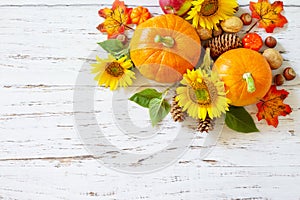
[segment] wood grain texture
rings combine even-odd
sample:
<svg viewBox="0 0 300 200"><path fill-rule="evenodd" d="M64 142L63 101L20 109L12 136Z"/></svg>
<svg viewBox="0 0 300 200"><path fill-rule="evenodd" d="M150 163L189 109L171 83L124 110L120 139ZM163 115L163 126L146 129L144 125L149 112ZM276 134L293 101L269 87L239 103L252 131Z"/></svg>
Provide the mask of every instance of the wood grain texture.
<svg viewBox="0 0 300 200"><path fill-rule="evenodd" d="M300 94L300 77L283 85L291 94L286 101L294 108L291 115L280 118L280 126L276 129L268 126L263 122L257 122L261 132L246 135L232 132L225 127L218 142L213 150L203 161L199 155L205 135L198 134L186 153L175 164L154 173L142 175L130 175L114 171L102 165L85 147L76 131L74 124L73 94L78 73L84 63L92 62L94 53L105 57L104 52L97 47L96 42L106 39L95 28L101 21L97 14L99 6L108 6L113 1L41 0L4 0L0 2L1 21L0 28L0 97L0 199L115 199L119 200L166 199L247 199L255 200L276 199L300 199L300 192L298 188L300 181L300 108L299 104ZM284 14L290 22L284 29L277 29L273 35L278 39L279 44L278 48L282 53L285 61L284 66L292 65L299 75L300 67L299 31L300 3L295 0L287 0ZM112 114L109 106L112 95L110 91L98 87L96 98L97 106L96 111L98 120L103 120L104 125L114 131L113 121L104 117ZM126 0L128 5L146 5L154 14L162 13L156 1L140 1ZM130 141L116 135L109 135L122 145L124 149L132 147ZM121 152L107 152L106 159L115 156ZM250 106L246 108L255 116L255 106ZM249 1L238 1L242 5L247 5ZM265 37L263 30L255 29Z"/></svg>

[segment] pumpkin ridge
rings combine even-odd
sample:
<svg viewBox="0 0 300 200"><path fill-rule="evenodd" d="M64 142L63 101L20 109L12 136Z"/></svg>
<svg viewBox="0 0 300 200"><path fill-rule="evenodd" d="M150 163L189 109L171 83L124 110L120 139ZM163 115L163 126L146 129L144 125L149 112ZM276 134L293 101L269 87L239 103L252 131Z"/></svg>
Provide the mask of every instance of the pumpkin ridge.
<svg viewBox="0 0 300 200"><path fill-rule="evenodd" d="M243 86L241 91L237 91L242 93L241 94L241 95L238 96L238 101L241 101L243 96L245 95L246 92L247 94L247 85L245 84L241 85Z"/></svg>
<svg viewBox="0 0 300 200"><path fill-rule="evenodd" d="M165 15L166 21L165 20L166 24L165 24L167 28L171 30L175 30L176 26L175 28L175 24L178 22L176 20L172 20L175 18L171 18L171 15Z"/></svg>
<svg viewBox="0 0 300 200"><path fill-rule="evenodd" d="M156 72L155 76L161 72L163 72L164 68L168 68L174 70L175 73L175 69L174 69L168 65L160 65L160 66ZM161 56L160 60L164 63L167 63L167 59L168 60L170 59L168 58L167 58L167 54L163 53L160 54ZM173 54L170 54L170 56L172 55L173 57L177 57ZM171 59L174 60L174 59L175 58ZM165 59L166 61L164 61Z"/></svg>
<svg viewBox="0 0 300 200"><path fill-rule="evenodd" d="M191 32L189 29L183 28L185 27L181 25L183 24L178 24L177 26L177 23L175 27L177 28L177 31L183 34L189 35Z"/></svg>
<svg viewBox="0 0 300 200"><path fill-rule="evenodd" d="M232 65L237 66L235 70L232 75L239 76L243 76L243 75L245 72L246 70L248 73L248 70L246 66L247 66L247 61L245 61L243 56L241 56L239 60L235 59L234 59L229 62L232 62ZM242 77L239 78L243 79Z"/></svg>
<svg viewBox="0 0 300 200"><path fill-rule="evenodd" d="M162 54L165 58L165 54L164 52L163 54L161 49L156 49L158 50L154 52L150 52L152 53L146 56L148 57L141 63L139 64L142 65L148 61L152 58L154 57L152 56L157 56L154 54ZM171 52L167 52L175 57L173 58L176 59L177 63L179 63L178 60L180 56L175 53ZM193 63L192 63L187 59L181 57L181 59L183 59L191 65L195 64ZM151 49L149 48L145 48L147 49L142 49L144 50ZM156 64L158 63L153 63ZM161 59L162 61L162 58Z"/></svg>
<svg viewBox="0 0 300 200"><path fill-rule="evenodd" d="M160 60L164 62L161 63L166 63L168 62L168 60L176 61L178 56L175 56L177 55L172 53L172 52L169 52L169 58L167 58L167 54L165 53L162 54L162 59ZM162 66L159 68L163 67L165 66ZM175 62L178 63L180 62ZM171 57L173 58L170 58ZM166 62L165 61L166 59Z"/></svg>
<svg viewBox="0 0 300 200"><path fill-rule="evenodd" d="M238 88L241 89L238 87L241 87L240 81L243 81L242 80L242 79L239 81L236 81L235 83L231 85L229 85L225 84L225 87L229 88L229 90ZM234 79L233 79L226 79L227 81L230 80L231 83ZM240 96L242 96L241 94Z"/></svg>
<svg viewBox="0 0 300 200"><path fill-rule="evenodd" d="M234 84L230 85L230 87L234 87L239 86L241 81L243 81L243 78L241 78L237 79L237 80ZM231 79L227 78L227 80L233 81L231 80L236 80L236 78L232 77ZM230 74L227 75L232 76ZM239 77L241 76L237 76L235 77Z"/></svg>
<svg viewBox="0 0 300 200"><path fill-rule="evenodd" d="M155 20L155 24L159 24L161 25L156 27L163 28L169 29L168 25L168 21L167 23L168 19L166 15L162 15L160 20L156 21Z"/></svg>
<svg viewBox="0 0 300 200"><path fill-rule="evenodd" d="M187 70L185 66L183 66L179 65L179 67L178 71L182 73L186 73ZM178 57L176 56L175 55L174 59L176 63L180 63L180 61ZM189 62L188 60L187 62Z"/></svg>
<svg viewBox="0 0 300 200"><path fill-rule="evenodd" d="M178 70L180 73L186 73L187 69L186 70L186 66L181 66L180 63L179 65L180 61L178 56L173 54L174 59L173 57L174 62L178 64L179 67ZM192 65L191 66L191 67L188 68L194 68L193 64L191 64L188 60L184 60Z"/></svg>
<svg viewBox="0 0 300 200"><path fill-rule="evenodd" d="M148 57L141 63L139 64L142 65L147 62L147 61L151 59L155 56L155 59L156 57L157 59L156 54L159 54L158 57L159 55L159 58L162 53L161 54L160 50L154 52L151 52L150 56L149 54ZM156 64L158 63L153 63Z"/></svg>
<svg viewBox="0 0 300 200"><path fill-rule="evenodd" d="M161 55L161 61L165 61L164 60L166 56L165 52L164 54L163 52ZM158 69L157 73L161 71L162 71L162 67L164 66L160 66Z"/></svg>
<svg viewBox="0 0 300 200"><path fill-rule="evenodd" d="M174 58L172 59L177 62L175 63L181 63L180 60L184 60L186 62L185 66L183 66L179 65L178 68L180 69L177 69L183 73L186 73L187 69L186 70L186 66L188 63L191 67L188 68L191 69L195 67L193 66L197 64L196 63L192 63L192 62L184 58L179 56L179 55L173 53L171 54Z"/></svg>

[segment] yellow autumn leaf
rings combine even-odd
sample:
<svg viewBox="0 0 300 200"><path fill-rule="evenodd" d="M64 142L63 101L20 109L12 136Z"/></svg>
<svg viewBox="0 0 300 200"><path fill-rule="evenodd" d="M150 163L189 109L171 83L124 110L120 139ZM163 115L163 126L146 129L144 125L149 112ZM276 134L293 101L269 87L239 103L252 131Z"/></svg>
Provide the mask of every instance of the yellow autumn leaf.
<svg viewBox="0 0 300 200"><path fill-rule="evenodd" d="M255 18L259 19L258 23L260 28L265 28L266 32L271 33L273 32L276 27L282 27L288 22L287 20L281 13L283 10L283 2L281 1L275 1L274 3L270 4L268 0L258 0L257 4L254 2L250 2L250 9L252 12L252 17Z"/></svg>
<svg viewBox="0 0 300 200"><path fill-rule="evenodd" d="M108 36L109 37L123 33L127 29L129 29L128 24L130 24L130 14L132 9L128 8L125 6L123 1L120 1L116 0L113 5L111 9L107 8L106 8L99 10L99 16L105 18L105 21L98 26L97 29L102 32L107 32Z"/></svg>

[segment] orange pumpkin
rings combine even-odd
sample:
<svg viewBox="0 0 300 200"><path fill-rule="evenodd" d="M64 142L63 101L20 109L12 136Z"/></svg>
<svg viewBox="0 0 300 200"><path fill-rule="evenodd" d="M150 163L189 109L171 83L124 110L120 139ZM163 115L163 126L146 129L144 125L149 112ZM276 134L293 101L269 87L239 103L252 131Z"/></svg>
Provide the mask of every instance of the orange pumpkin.
<svg viewBox="0 0 300 200"><path fill-rule="evenodd" d="M225 84L225 89L228 91L227 96L232 102L231 104L237 106L244 106L252 104L257 102L265 96L269 89L272 83L272 73L269 65L265 58L259 53L253 50L242 48L227 51L219 57L214 64L213 70L217 72Z"/></svg>
<svg viewBox="0 0 300 200"><path fill-rule="evenodd" d="M151 15L147 8L141 6L137 6L139 7L134 8L131 13L130 16L131 20L133 24L140 24L144 22L150 18L151 18Z"/></svg>
<svg viewBox="0 0 300 200"><path fill-rule="evenodd" d="M130 42L130 55L131 59L142 75L149 79L164 83L170 83L178 81L182 79L182 75L189 69L193 69L198 62L201 51L201 44L200 39L195 30L189 23L180 17L172 14L167 14L152 18L138 25Z"/></svg>

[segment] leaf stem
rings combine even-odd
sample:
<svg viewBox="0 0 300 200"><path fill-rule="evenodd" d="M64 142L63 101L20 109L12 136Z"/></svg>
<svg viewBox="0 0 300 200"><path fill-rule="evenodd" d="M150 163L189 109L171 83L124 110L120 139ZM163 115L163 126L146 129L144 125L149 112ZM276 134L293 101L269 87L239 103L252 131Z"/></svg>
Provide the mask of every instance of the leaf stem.
<svg viewBox="0 0 300 200"><path fill-rule="evenodd" d="M261 21L259 20L257 20L250 28L248 31L245 32L248 33Z"/></svg>
<svg viewBox="0 0 300 200"><path fill-rule="evenodd" d="M127 25L124 25L126 28L134 31L135 29Z"/></svg>
<svg viewBox="0 0 300 200"><path fill-rule="evenodd" d="M162 94L162 99L165 99L170 89L170 87L169 87L163 91Z"/></svg>
<svg viewBox="0 0 300 200"><path fill-rule="evenodd" d="M119 24L119 26L123 26L122 25L126 28L132 30L136 30L131 27L127 25L122 22L121 22L116 19L112 17L113 20Z"/></svg>

